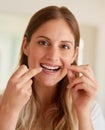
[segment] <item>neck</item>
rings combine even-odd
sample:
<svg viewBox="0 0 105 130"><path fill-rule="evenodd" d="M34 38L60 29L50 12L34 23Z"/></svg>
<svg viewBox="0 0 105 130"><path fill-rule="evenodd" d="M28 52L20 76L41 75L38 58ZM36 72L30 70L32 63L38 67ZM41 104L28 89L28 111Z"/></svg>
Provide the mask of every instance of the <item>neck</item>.
<svg viewBox="0 0 105 130"><path fill-rule="evenodd" d="M35 86L34 84L35 88L36 91L41 104L41 108L42 112L48 111L46 110L55 102L57 87L57 85L53 86L44 86L43 84L37 83L35 81Z"/></svg>

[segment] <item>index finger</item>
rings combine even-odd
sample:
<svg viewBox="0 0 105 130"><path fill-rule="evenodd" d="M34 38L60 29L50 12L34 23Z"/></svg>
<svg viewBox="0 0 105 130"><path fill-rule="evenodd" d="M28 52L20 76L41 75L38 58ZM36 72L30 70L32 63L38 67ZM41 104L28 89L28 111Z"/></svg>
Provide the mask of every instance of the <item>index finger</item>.
<svg viewBox="0 0 105 130"><path fill-rule="evenodd" d="M16 79L17 79L27 72L29 70L27 66L23 64L24 65L19 66L19 68L15 71L11 77L12 78L15 80Z"/></svg>
<svg viewBox="0 0 105 130"><path fill-rule="evenodd" d="M82 74L88 78L92 80L96 79L95 78L92 70L89 65L82 65L76 66L78 65L74 65L70 66L70 69L81 74Z"/></svg>
<svg viewBox="0 0 105 130"><path fill-rule="evenodd" d="M42 71L42 68L35 68L33 69L29 69L28 72L27 72L21 77L24 81L25 82L34 77L34 76Z"/></svg>

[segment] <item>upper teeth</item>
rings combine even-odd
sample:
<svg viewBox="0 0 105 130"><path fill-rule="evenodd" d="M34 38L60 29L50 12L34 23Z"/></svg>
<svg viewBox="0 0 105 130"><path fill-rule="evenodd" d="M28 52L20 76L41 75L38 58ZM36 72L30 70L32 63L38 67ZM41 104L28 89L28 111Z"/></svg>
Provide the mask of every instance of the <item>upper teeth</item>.
<svg viewBox="0 0 105 130"><path fill-rule="evenodd" d="M42 67L45 67L43 68L54 70L59 68L59 66L55 66L54 68L54 66L50 66L43 64Z"/></svg>

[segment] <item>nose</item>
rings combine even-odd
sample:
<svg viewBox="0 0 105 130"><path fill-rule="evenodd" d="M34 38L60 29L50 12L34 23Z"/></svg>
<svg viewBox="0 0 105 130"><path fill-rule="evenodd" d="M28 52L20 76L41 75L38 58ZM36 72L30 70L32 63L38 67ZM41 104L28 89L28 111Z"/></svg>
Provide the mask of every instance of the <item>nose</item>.
<svg viewBox="0 0 105 130"><path fill-rule="evenodd" d="M53 62L57 62L59 60L60 56L60 54L58 48L54 47L52 47L48 49L46 55L46 59Z"/></svg>

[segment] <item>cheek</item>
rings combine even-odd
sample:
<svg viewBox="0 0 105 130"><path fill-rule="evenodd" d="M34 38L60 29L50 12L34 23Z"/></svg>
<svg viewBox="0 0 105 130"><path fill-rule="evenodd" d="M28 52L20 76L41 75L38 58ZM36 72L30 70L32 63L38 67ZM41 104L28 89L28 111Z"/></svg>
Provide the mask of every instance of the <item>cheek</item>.
<svg viewBox="0 0 105 130"><path fill-rule="evenodd" d="M39 62L41 58L39 54L35 51L33 52L31 51L28 56L28 62L29 68L39 67L37 66L39 66Z"/></svg>
<svg viewBox="0 0 105 130"><path fill-rule="evenodd" d="M62 62L63 60L64 65L70 65L73 61L73 55L67 55L64 57L62 57Z"/></svg>
<svg viewBox="0 0 105 130"><path fill-rule="evenodd" d="M65 60L69 65L73 63L75 59L76 53L75 49L74 48L68 53L70 54L66 54L68 55L64 58Z"/></svg>

